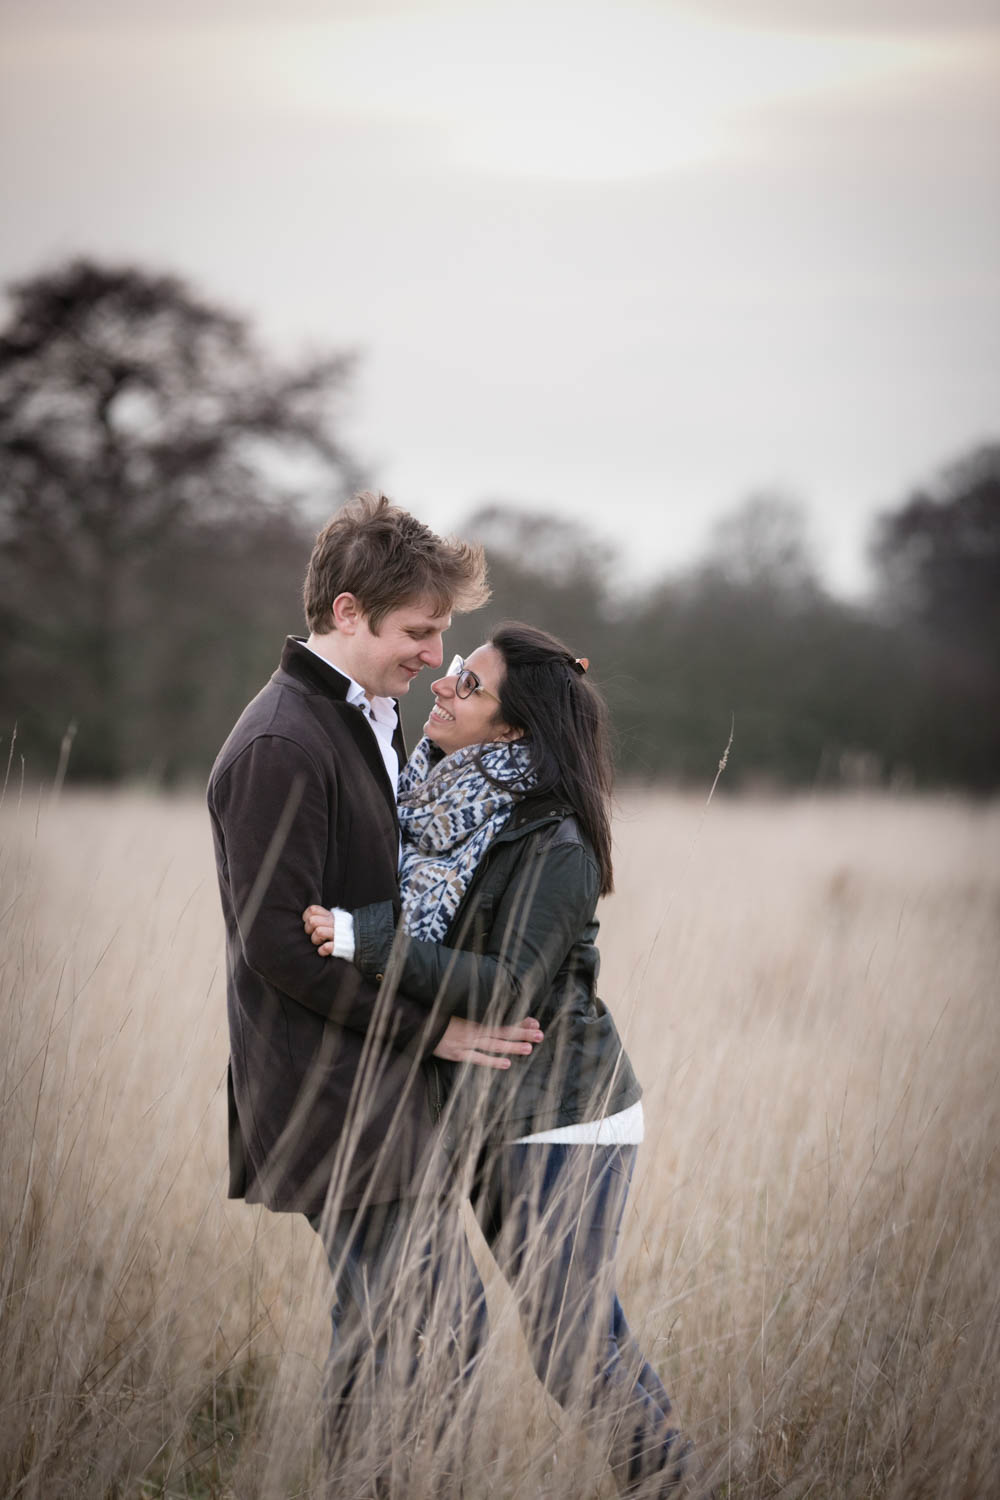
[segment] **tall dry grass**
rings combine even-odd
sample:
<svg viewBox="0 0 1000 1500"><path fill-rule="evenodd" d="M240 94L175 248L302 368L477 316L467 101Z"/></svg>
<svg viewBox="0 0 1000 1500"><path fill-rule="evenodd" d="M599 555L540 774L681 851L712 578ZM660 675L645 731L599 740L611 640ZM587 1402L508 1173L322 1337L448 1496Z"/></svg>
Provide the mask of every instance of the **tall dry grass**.
<svg viewBox="0 0 1000 1500"><path fill-rule="evenodd" d="M647 1137L629 1207L621 1266L622 1300L722 1496L971 1497L997 1494L1000 1434L1000 1186L999 1175L1000 812L956 803L852 799L699 803L676 796L625 796L617 823L618 893L602 907L603 984L646 1089ZM317 1423L330 1282L319 1244L304 1221L225 1202L225 1026L221 931L206 818L199 802L129 795L10 799L2 811L0 1082L0 1494L33 1497L219 1496L246 1499L324 1493ZM414 1431L432 1432L440 1389L415 1381L406 1410L386 1412L341 1463L331 1493L362 1496L379 1461L396 1495L567 1499L612 1494L599 1452L534 1382L507 1294L479 1248L496 1329L475 1398L462 1398L445 1442L413 1444Z"/></svg>

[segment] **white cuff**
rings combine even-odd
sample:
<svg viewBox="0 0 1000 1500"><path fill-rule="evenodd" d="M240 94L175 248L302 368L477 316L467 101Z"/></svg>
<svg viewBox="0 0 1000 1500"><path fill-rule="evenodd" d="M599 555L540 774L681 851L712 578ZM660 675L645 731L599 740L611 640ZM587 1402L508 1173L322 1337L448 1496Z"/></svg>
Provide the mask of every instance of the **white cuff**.
<svg viewBox="0 0 1000 1500"><path fill-rule="evenodd" d="M355 956L355 936L353 915L349 912L338 908L330 908L334 921L334 944L330 955L353 963Z"/></svg>

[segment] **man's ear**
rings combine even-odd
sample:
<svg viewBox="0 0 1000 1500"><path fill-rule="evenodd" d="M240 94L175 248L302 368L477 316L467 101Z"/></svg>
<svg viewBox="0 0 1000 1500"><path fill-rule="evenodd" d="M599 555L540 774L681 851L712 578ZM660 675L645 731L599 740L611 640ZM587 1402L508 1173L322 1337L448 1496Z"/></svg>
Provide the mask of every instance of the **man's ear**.
<svg viewBox="0 0 1000 1500"><path fill-rule="evenodd" d="M345 592L338 595L334 600L331 611L334 628L343 635L356 635L362 616L362 612L356 598L352 593Z"/></svg>

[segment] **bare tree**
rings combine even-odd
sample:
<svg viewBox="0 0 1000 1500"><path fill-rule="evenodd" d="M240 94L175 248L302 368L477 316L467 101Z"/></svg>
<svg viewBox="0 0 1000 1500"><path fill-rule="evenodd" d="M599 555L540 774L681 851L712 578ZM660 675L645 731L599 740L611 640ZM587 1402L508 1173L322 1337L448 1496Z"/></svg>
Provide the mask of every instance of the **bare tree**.
<svg viewBox="0 0 1000 1500"><path fill-rule="evenodd" d="M936 635L954 640L976 655L989 655L1000 666L1000 443L981 447L945 470L937 485L911 494L899 509L881 514L876 529L872 553L884 576L891 601L897 614L917 621Z"/></svg>
<svg viewBox="0 0 1000 1500"><path fill-rule="evenodd" d="M48 745L70 717L81 720L81 763L93 774L113 777L132 767L124 746L130 732L126 665L144 657L147 636L165 628L162 610L165 590L196 612L206 601L187 589L189 576L204 593L206 568L191 569L192 554L206 551L222 565L233 534L273 533L278 514L290 525L303 472L331 509L356 479L354 462L334 435L334 402L349 380L352 358L340 352L284 366L265 355L244 320L207 302L177 277L77 260L12 287L10 317L0 337L0 590L8 649L1 676L7 721L20 712Z"/></svg>
<svg viewBox="0 0 1000 1500"><path fill-rule="evenodd" d="M910 495L898 509L884 513L877 522L872 551L884 581L888 613L908 639L920 665L920 700L913 711L913 734L933 777L991 790L1000 784L1000 443L984 445L944 471L936 484Z"/></svg>
<svg viewBox="0 0 1000 1500"><path fill-rule="evenodd" d="M706 568L717 572L729 583L736 587L770 593L775 602L793 604L811 600L821 588L804 508L795 498L776 491L761 491L753 494L733 512L723 517L713 526L704 564Z"/></svg>

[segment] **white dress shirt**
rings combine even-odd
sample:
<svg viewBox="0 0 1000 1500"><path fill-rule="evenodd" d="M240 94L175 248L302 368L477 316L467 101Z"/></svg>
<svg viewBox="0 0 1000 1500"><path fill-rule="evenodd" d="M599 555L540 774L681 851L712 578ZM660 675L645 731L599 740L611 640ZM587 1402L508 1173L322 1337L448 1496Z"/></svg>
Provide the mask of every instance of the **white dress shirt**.
<svg viewBox="0 0 1000 1500"><path fill-rule="evenodd" d="M347 703L364 713L373 732L392 788L394 800L398 797L399 760L392 740L398 724L398 714L393 699L386 697L369 697L362 686L340 667L314 648L307 639L305 646L348 681ZM355 953L354 923L352 914L335 908L333 912L335 920L333 956L353 962Z"/></svg>

